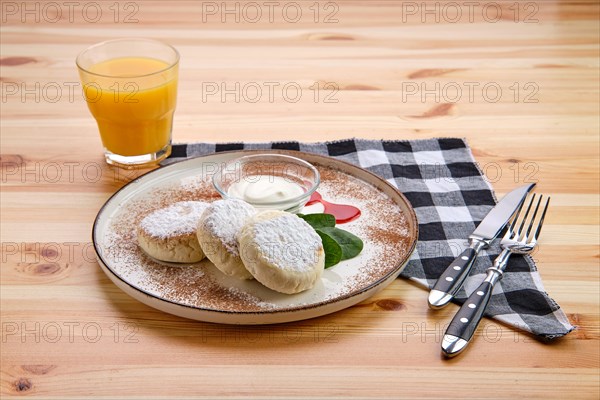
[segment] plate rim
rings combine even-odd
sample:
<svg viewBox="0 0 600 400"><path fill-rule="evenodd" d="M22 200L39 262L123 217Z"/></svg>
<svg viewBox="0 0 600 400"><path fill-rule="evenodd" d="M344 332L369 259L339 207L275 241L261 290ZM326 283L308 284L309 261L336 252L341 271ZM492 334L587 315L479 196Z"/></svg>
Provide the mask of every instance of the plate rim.
<svg viewBox="0 0 600 400"><path fill-rule="evenodd" d="M395 274L399 275L410 259L416 248L419 234L418 220L413 206L403 193L380 176L362 167L344 160L325 155L295 150L275 149L241 149L235 150L221 151L183 159L164 166L146 172L122 186L106 200L97 213L92 226L92 242L97 259L105 273L109 272L114 277L135 291L154 300L167 303L174 306L182 307L199 312L215 313L217 315L240 315L247 316L252 315L267 316L280 315L319 308L342 302L361 295L376 288L390 279ZM414 238L405 258L390 272L360 290L317 303L279 309L271 309L252 311L226 310L194 306L163 298L135 286L116 273L102 257L98 247L98 242L96 238L97 225L102 214L109 204L120 193L152 174L169 169L183 163L208 157L225 154L260 154L262 153L287 154L296 156L308 162L301 156L305 155L341 163L351 168L356 168L367 174L372 176L375 180L379 181L396 193L406 204L410 219L414 227Z"/></svg>

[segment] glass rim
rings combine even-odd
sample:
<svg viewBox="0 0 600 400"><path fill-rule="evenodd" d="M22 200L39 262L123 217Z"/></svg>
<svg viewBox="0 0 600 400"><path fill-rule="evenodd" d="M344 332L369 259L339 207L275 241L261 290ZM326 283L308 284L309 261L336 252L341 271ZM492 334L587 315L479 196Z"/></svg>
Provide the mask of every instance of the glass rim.
<svg viewBox="0 0 600 400"><path fill-rule="evenodd" d="M112 39L97 43L94 44L81 51L77 56L75 61L78 68L82 71L91 75L108 78L115 78L119 79L147 77L165 72L176 66L180 60L180 54L174 46L155 39L139 38L120 38L118 39ZM82 66L80 60L83 54L94 49L104 45L119 42L126 42L128 41L144 41L162 45L171 49L175 55L175 61L171 63L166 67L158 71L146 74L127 76L109 75L92 72Z"/></svg>

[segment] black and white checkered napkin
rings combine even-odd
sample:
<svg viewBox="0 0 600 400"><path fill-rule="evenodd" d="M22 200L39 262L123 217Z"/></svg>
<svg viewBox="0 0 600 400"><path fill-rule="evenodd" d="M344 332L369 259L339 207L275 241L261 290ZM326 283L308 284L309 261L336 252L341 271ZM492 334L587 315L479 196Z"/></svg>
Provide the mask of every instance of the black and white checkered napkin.
<svg viewBox="0 0 600 400"><path fill-rule="evenodd" d="M395 186L408 198L415 210L419 223L419 238L416 250L402 274L406 278L410 279L430 289L444 270L468 245L467 238L496 203L493 191L481 172L464 140L452 138L407 141L349 140L321 143L278 142L268 143L233 143L219 144L199 143L174 145L172 154L166 163L221 151L249 149L276 149L297 150L331 156L356 164L382 177ZM510 258L507 270L499 284L495 287L487 315L503 322L547 339L557 338L565 335L574 329L559 306L545 291L535 264L530 256L523 257L515 255ZM484 279L486 270L500 252L499 240L495 240L489 249L482 251L456 300L462 304L467 297ZM422 303L426 306L426 295Z"/></svg>

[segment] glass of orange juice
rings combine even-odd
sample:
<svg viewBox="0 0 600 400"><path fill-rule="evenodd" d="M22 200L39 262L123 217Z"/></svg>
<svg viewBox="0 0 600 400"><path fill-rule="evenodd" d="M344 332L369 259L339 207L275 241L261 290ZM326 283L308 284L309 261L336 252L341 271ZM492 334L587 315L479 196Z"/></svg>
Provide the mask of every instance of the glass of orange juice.
<svg viewBox="0 0 600 400"><path fill-rule="evenodd" d="M96 120L104 148L107 163L128 169L149 167L157 164L171 153L171 136L177 93L179 54L176 49L171 46L158 41L146 39L118 39L104 42L91 46L79 54L76 61L83 87L84 95L90 111Z"/></svg>

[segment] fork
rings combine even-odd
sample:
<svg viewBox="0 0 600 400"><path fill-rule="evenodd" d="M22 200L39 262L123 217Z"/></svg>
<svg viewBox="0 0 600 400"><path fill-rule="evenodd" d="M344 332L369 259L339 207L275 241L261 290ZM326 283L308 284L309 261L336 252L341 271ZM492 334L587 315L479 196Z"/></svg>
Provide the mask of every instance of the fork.
<svg viewBox="0 0 600 400"><path fill-rule="evenodd" d="M535 249L548 207L551 198L546 195L545 204L542 206L543 195L529 195L529 202L525 201L518 210L509 225L506 233L501 241L502 252L495 260L492 267L487 269L487 276L480 286L471 294L454 317L447 329L442 341L442 351L445 356L452 357L460 353L467 347L477 328L490 301L494 286L501 280L511 254L529 254ZM523 214L524 203L528 204ZM534 203L535 207L533 213L531 213ZM538 212L542 210L538 218Z"/></svg>

